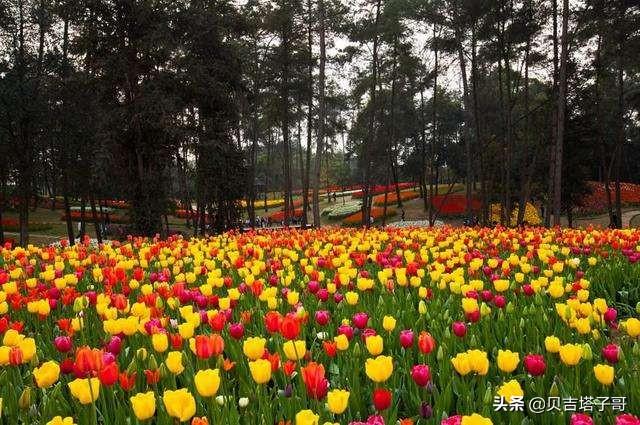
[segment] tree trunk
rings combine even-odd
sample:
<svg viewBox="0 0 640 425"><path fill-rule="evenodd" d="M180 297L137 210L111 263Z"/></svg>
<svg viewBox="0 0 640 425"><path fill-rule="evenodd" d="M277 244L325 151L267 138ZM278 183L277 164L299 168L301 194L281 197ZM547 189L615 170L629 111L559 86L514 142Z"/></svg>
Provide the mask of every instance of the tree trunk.
<svg viewBox="0 0 640 425"><path fill-rule="evenodd" d="M313 178L313 215L314 225L316 228L320 227L320 213L319 198L321 165L322 161L325 135L326 113L325 85L326 51L326 21L324 0L318 0L319 24L319 42L320 52L318 90L318 121L316 151Z"/></svg>
<svg viewBox="0 0 640 425"><path fill-rule="evenodd" d="M551 144L549 152L549 166L548 185L549 189L546 201L545 227L550 227L551 223L551 219L554 193L555 171L556 167L555 163L557 140L557 133L558 115L557 102L554 100L552 108L552 119ZM559 77L558 64L559 60L558 47L558 21L557 17L558 13L557 0L552 0L553 41L553 82L552 99L557 99L558 93L558 81Z"/></svg>
<svg viewBox="0 0 640 425"><path fill-rule="evenodd" d="M569 0L563 0L563 7L562 18L563 20L561 53L559 74L558 105L558 114L557 135L555 151L555 157L553 205L553 211L554 217L553 222L554 226L560 226L560 220L562 201L562 162L565 124L566 102L567 78L568 44L568 32Z"/></svg>
<svg viewBox="0 0 640 425"><path fill-rule="evenodd" d="M291 175L290 133L289 130L289 106L290 52L290 35L291 17L287 17L286 21L281 30L281 43L282 67L281 72L282 78L280 95L281 101L282 126L281 126L283 141L283 167L284 189L284 225L287 226L290 224L292 184Z"/></svg>
<svg viewBox="0 0 640 425"><path fill-rule="evenodd" d="M433 40L434 62L434 79L432 101L432 139L430 149L430 173L429 196L432 201L429 206L429 226L432 227L435 223L435 218L433 204L434 197L437 193L438 182L437 171L437 165L435 172L435 190L433 181L434 175L434 165L436 152L437 136L438 125L437 124L437 98L438 84L439 62L439 55L437 39L437 24L434 24L433 29Z"/></svg>
<svg viewBox="0 0 640 425"><path fill-rule="evenodd" d="M455 31L459 65L463 87L464 125L463 135L464 139L466 180L465 178L466 189L465 191L466 205L466 213L468 218L471 218L473 214L472 207L472 184L473 178L471 152L471 141L472 111L467 74L466 61L464 50L462 30L459 23L457 21ZM456 10L456 21L459 19Z"/></svg>
<svg viewBox="0 0 640 425"><path fill-rule="evenodd" d="M99 244L102 244L103 241L102 238L101 226L102 222L102 216L99 217L96 208L95 199L92 193L90 199L90 206L96 234L96 238Z"/></svg>
<svg viewBox="0 0 640 425"><path fill-rule="evenodd" d="M303 214L304 220L303 224L307 224L308 220L307 215L309 211L309 195L311 171L311 160L313 117L313 71L315 64L313 58L313 31L312 27L313 17L313 12L311 0L307 0L308 20L308 45L307 45L309 57L308 72L307 79L308 77L307 121L305 173L303 179ZM314 226L315 224L315 215L314 217Z"/></svg>
<svg viewBox="0 0 640 425"><path fill-rule="evenodd" d="M615 195L616 227L621 229L622 225L621 196L620 177L622 162L622 155L624 147L625 137L624 116L625 112L624 95L624 69L623 56L625 41L625 24L624 20L626 8L626 0L618 0L618 29L619 35L618 40L616 64L617 70L617 104L618 108L617 115L617 142L615 168Z"/></svg>
<svg viewBox="0 0 640 425"><path fill-rule="evenodd" d="M364 170L362 208L362 224L367 227L370 227L371 207L370 185L371 183L371 152L375 139L375 116L377 107L376 98L376 89L378 82L378 45L379 41L378 34L378 28L381 10L381 0L377 0L373 33L372 72L372 79L370 89L370 100L371 108L369 119L367 140L364 141Z"/></svg>

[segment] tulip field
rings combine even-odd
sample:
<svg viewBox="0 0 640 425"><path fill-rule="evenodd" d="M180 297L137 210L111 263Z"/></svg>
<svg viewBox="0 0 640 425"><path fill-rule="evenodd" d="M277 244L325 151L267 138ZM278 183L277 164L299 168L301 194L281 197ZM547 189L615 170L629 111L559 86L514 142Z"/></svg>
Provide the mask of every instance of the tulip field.
<svg viewBox="0 0 640 425"><path fill-rule="evenodd" d="M455 425L515 424L640 425L640 322L636 304L640 298L640 230L466 228L445 226L437 228L277 230L224 234L206 239L131 239L98 246L89 243L0 249L0 424L263 424L270 425L353 424L432 424Z"/></svg>

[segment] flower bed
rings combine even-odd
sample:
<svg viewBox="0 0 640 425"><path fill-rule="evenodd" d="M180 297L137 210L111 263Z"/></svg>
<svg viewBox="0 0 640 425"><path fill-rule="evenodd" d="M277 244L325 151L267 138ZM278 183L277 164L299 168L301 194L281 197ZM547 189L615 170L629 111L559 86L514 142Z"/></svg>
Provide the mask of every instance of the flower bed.
<svg viewBox="0 0 640 425"><path fill-rule="evenodd" d="M116 214L102 214L98 212L96 215L99 221L108 221L112 223L130 223L130 217ZM82 220L82 216L80 211L71 211L71 221L78 222ZM93 216L90 209L85 210L84 222L93 223ZM65 214L61 216L61 221L67 221L67 215Z"/></svg>
<svg viewBox="0 0 640 425"><path fill-rule="evenodd" d="M130 239L99 246L89 241L69 247L65 240L55 246L0 249L0 394L3 423L44 425L89 424L274 424L310 425L339 423L353 425L581 424L638 425L640 342L640 321L632 291L640 285L640 230L457 228L445 226L431 229L326 228L314 230L228 233L204 239Z"/></svg>
<svg viewBox="0 0 640 425"><path fill-rule="evenodd" d="M438 212L440 216L464 216L467 212L467 200L465 194L452 193L448 195L437 195L431 198L431 202L433 206ZM472 205L471 207L473 211L479 211L481 208L481 201L475 197L472 200Z"/></svg>
<svg viewBox="0 0 640 425"><path fill-rule="evenodd" d="M419 198L420 196L420 192L413 190L407 190L400 192L400 198L403 202ZM394 187L391 192L387 192L387 205L391 205L396 204L398 199L397 194ZM385 202L385 195L384 194L373 197L373 204L377 206L384 206Z"/></svg>
<svg viewBox="0 0 640 425"><path fill-rule="evenodd" d="M9 218L3 218L2 221L3 230L9 232L20 232L20 227L18 219ZM34 232L50 230L52 227L52 225L48 223L33 222L29 222L28 227L29 231Z"/></svg>
<svg viewBox="0 0 640 425"><path fill-rule="evenodd" d="M523 221L530 225L536 226L542 224L542 220L539 215L537 208L531 203L527 203L525 207L525 213L523 219ZM492 204L491 207L490 221L496 223L501 223L502 208L502 204ZM517 218L519 209L519 205L516 205L512 210L510 221L510 226L514 226L517 225Z"/></svg>
<svg viewBox="0 0 640 425"><path fill-rule="evenodd" d="M347 217L343 219L342 223L349 226L360 225L362 222L362 213L361 211ZM374 222L381 220L384 215L384 207L371 207L371 216L374 220ZM392 208L387 208L386 217L391 217L396 215L396 210Z"/></svg>
<svg viewBox="0 0 640 425"><path fill-rule="evenodd" d="M282 222L285 218L285 210L281 210L268 215L268 219L272 222ZM300 208L289 212L289 218L300 219L303 215L303 210Z"/></svg>
<svg viewBox="0 0 640 425"><path fill-rule="evenodd" d="M362 203L361 201L351 201L344 204L341 203L335 204L325 208L321 213L321 215L325 215L332 219L340 219L356 213L361 209Z"/></svg>
<svg viewBox="0 0 640 425"><path fill-rule="evenodd" d="M589 182L588 185L590 192L582 198L579 204L575 209L575 213L579 215L600 214L606 213L607 209L607 199L606 190L604 184L599 182ZM620 189L621 203L624 206L640 206L640 185L629 183L621 183L621 191ZM610 184L611 194L611 203L615 204L615 186L613 182Z"/></svg>

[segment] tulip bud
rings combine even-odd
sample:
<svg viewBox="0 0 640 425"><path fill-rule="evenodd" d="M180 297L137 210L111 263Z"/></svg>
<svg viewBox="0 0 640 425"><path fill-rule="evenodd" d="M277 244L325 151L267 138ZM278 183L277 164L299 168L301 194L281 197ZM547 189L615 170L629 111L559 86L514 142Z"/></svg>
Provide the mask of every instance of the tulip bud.
<svg viewBox="0 0 640 425"><path fill-rule="evenodd" d="M418 310L421 315L422 315L426 314L427 310L427 307L425 302L423 301L425 300L421 300L419 303Z"/></svg>
<svg viewBox="0 0 640 425"><path fill-rule="evenodd" d="M159 368L159 373L161 378L164 378L170 375L165 365L165 363L162 363Z"/></svg>
<svg viewBox="0 0 640 425"><path fill-rule="evenodd" d="M506 312L509 313L513 313L515 309L514 303L510 301L507 305L506 308Z"/></svg>
<svg viewBox="0 0 640 425"><path fill-rule="evenodd" d="M163 309L164 305L164 301L163 301L162 297L158 297L156 298L155 307L160 310Z"/></svg>
<svg viewBox="0 0 640 425"><path fill-rule="evenodd" d="M549 396L552 397L558 397L559 395L559 389L557 384L554 379L549 391Z"/></svg>
<svg viewBox="0 0 640 425"><path fill-rule="evenodd" d="M149 358L149 369L154 371L158 369L158 364L154 354L151 354Z"/></svg>
<svg viewBox="0 0 640 425"><path fill-rule="evenodd" d="M640 314L640 300L636 305L636 313L639 314Z"/></svg>
<svg viewBox="0 0 640 425"><path fill-rule="evenodd" d="M444 352L443 347L441 344L437 351L436 358L438 362L441 362L444 357Z"/></svg>
<svg viewBox="0 0 640 425"><path fill-rule="evenodd" d="M243 397L239 399L238 403L239 407L243 408L247 406L249 404L249 400L247 397Z"/></svg>
<svg viewBox="0 0 640 425"><path fill-rule="evenodd" d="M636 342L635 342L632 348L632 352L634 356L640 356L640 345Z"/></svg>
<svg viewBox="0 0 640 425"><path fill-rule="evenodd" d="M28 409L31 405L32 393L31 387L26 386L28 387L25 387L19 398L18 403L19 407L24 410Z"/></svg>
<svg viewBox="0 0 640 425"><path fill-rule="evenodd" d="M225 403L225 396L221 395L219 395L215 397L215 400L218 405L223 406Z"/></svg>
<svg viewBox="0 0 640 425"><path fill-rule="evenodd" d="M583 345L582 343L583 358L587 360L591 360L593 357L593 353L591 348L589 344L588 343L584 343Z"/></svg>
<svg viewBox="0 0 640 425"><path fill-rule="evenodd" d="M137 359L142 360L146 360L148 354L146 349L144 348L140 348L136 351L136 355Z"/></svg>
<svg viewBox="0 0 640 425"><path fill-rule="evenodd" d="M483 398L484 404L488 404L486 405L492 404L493 398L491 384L488 383Z"/></svg>

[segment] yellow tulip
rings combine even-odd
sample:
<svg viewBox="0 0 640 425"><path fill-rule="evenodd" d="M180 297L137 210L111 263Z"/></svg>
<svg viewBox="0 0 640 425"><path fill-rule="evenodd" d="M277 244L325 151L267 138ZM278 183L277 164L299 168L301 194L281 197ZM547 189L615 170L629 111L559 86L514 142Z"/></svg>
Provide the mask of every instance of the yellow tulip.
<svg viewBox="0 0 640 425"><path fill-rule="evenodd" d="M184 370L184 366L182 362L182 357L183 353L180 351L173 351L169 352L165 361L168 370L172 373L176 375L181 374Z"/></svg>
<svg viewBox="0 0 640 425"><path fill-rule="evenodd" d="M259 337L248 337L243 343L243 352L250 360L254 361L262 358L265 349L266 339Z"/></svg>
<svg viewBox="0 0 640 425"><path fill-rule="evenodd" d="M257 384L263 384L267 383L271 379L271 375L272 371L271 368L271 364L268 360L264 359L257 359L259 360L249 362L249 366L252 377Z"/></svg>
<svg viewBox="0 0 640 425"><path fill-rule="evenodd" d="M336 342L337 349L341 351L347 350L349 346L349 341L345 334L341 334L335 337L334 338L334 342Z"/></svg>
<svg viewBox="0 0 640 425"><path fill-rule="evenodd" d="M68 386L73 397L77 399L82 404L89 404L95 401L99 397L100 381L98 378L78 378L68 383Z"/></svg>
<svg viewBox="0 0 640 425"><path fill-rule="evenodd" d="M636 337L640 336L640 320L636 318L630 318L625 321L625 327L628 335L632 337Z"/></svg>
<svg viewBox="0 0 640 425"><path fill-rule="evenodd" d="M519 353L515 353L509 350L499 350L497 358L497 364L499 369L504 372L509 373L513 372L517 367L520 362Z"/></svg>
<svg viewBox="0 0 640 425"><path fill-rule="evenodd" d="M383 328L388 332L390 332L394 330L396 325L396 319L392 316L387 315L383 317Z"/></svg>
<svg viewBox="0 0 640 425"><path fill-rule="evenodd" d="M493 422L488 418L482 416L478 414L475 413L469 416L463 416L461 423L461 425L493 425Z"/></svg>
<svg viewBox="0 0 640 425"><path fill-rule="evenodd" d="M208 369L204 370L201 370L196 373L194 379L197 391L201 396L206 397L210 397L214 396L217 392L219 388L220 384L220 378L219 369Z"/></svg>
<svg viewBox="0 0 640 425"><path fill-rule="evenodd" d="M603 385L607 386L612 384L614 379L615 372L614 367L607 365L603 364L599 364L593 367L594 374L597 380Z"/></svg>
<svg viewBox="0 0 640 425"><path fill-rule="evenodd" d="M366 338L365 343L367 349L372 356L376 356L382 353L383 349L383 338L379 335L373 335Z"/></svg>
<svg viewBox="0 0 640 425"><path fill-rule="evenodd" d="M40 367L33 370L33 375L37 385L40 388L47 388L54 384L59 379L60 369L59 365L54 361L48 361L43 363Z"/></svg>
<svg viewBox="0 0 640 425"><path fill-rule="evenodd" d="M46 425L75 425L75 424L72 417L68 417L56 416L46 423Z"/></svg>
<svg viewBox="0 0 640 425"><path fill-rule="evenodd" d="M338 389L327 392L327 404L330 411L334 414L341 414L345 411L348 406L348 400L350 395L349 391Z"/></svg>
<svg viewBox="0 0 640 425"><path fill-rule="evenodd" d="M194 397L188 390L183 388L174 391L166 390L163 395L163 403L168 414L182 422L188 421L190 419L196 414L196 405Z"/></svg>
<svg viewBox="0 0 640 425"><path fill-rule="evenodd" d="M471 366L469 362L469 358L468 354L464 353L460 353L450 360L456 372L462 376L464 376L471 372Z"/></svg>
<svg viewBox="0 0 640 425"><path fill-rule="evenodd" d="M168 348L168 338L166 334L167 333L156 333L152 335L152 343L154 350L161 353L167 350Z"/></svg>
<svg viewBox="0 0 640 425"><path fill-rule="evenodd" d="M286 357L290 360L298 360L303 358L306 353L306 342L303 340L297 340L295 341L286 341L283 345L283 350Z"/></svg>
<svg viewBox="0 0 640 425"><path fill-rule="evenodd" d="M295 425L319 425L319 415L315 414L312 410L302 410L297 413L295 417Z"/></svg>
<svg viewBox="0 0 640 425"><path fill-rule="evenodd" d="M488 373L489 365L488 357L486 352L479 350L470 350L466 352L469 356L469 363L473 371L480 375L485 375Z"/></svg>
<svg viewBox="0 0 640 425"><path fill-rule="evenodd" d="M582 346L578 345L570 344L565 344L560 347L559 352L560 358L562 362L566 365L571 366L577 365L580 361L582 357L583 351Z"/></svg>
<svg viewBox="0 0 640 425"><path fill-rule="evenodd" d="M498 389L497 394L502 397L503 397L506 402L509 403L513 402L512 397L523 397L524 393L522 388L519 383L515 379L510 381L506 382Z"/></svg>
<svg viewBox="0 0 640 425"><path fill-rule="evenodd" d="M148 419L154 416L156 409L156 400L154 391L150 391L145 393L139 393L134 396L130 397L130 401L135 415L138 420L143 421Z"/></svg>
<svg viewBox="0 0 640 425"><path fill-rule="evenodd" d="M381 383L386 381L391 375L393 371L393 364L391 356L377 356L379 357L371 358L367 359L365 365L365 371L368 377L373 381L377 383Z"/></svg>
<svg viewBox="0 0 640 425"><path fill-rule="evenodd" d="M558 353L560 349L561 345L560 339L554 336L547 336L544 341L546 350L551 353Z"/></svg>

